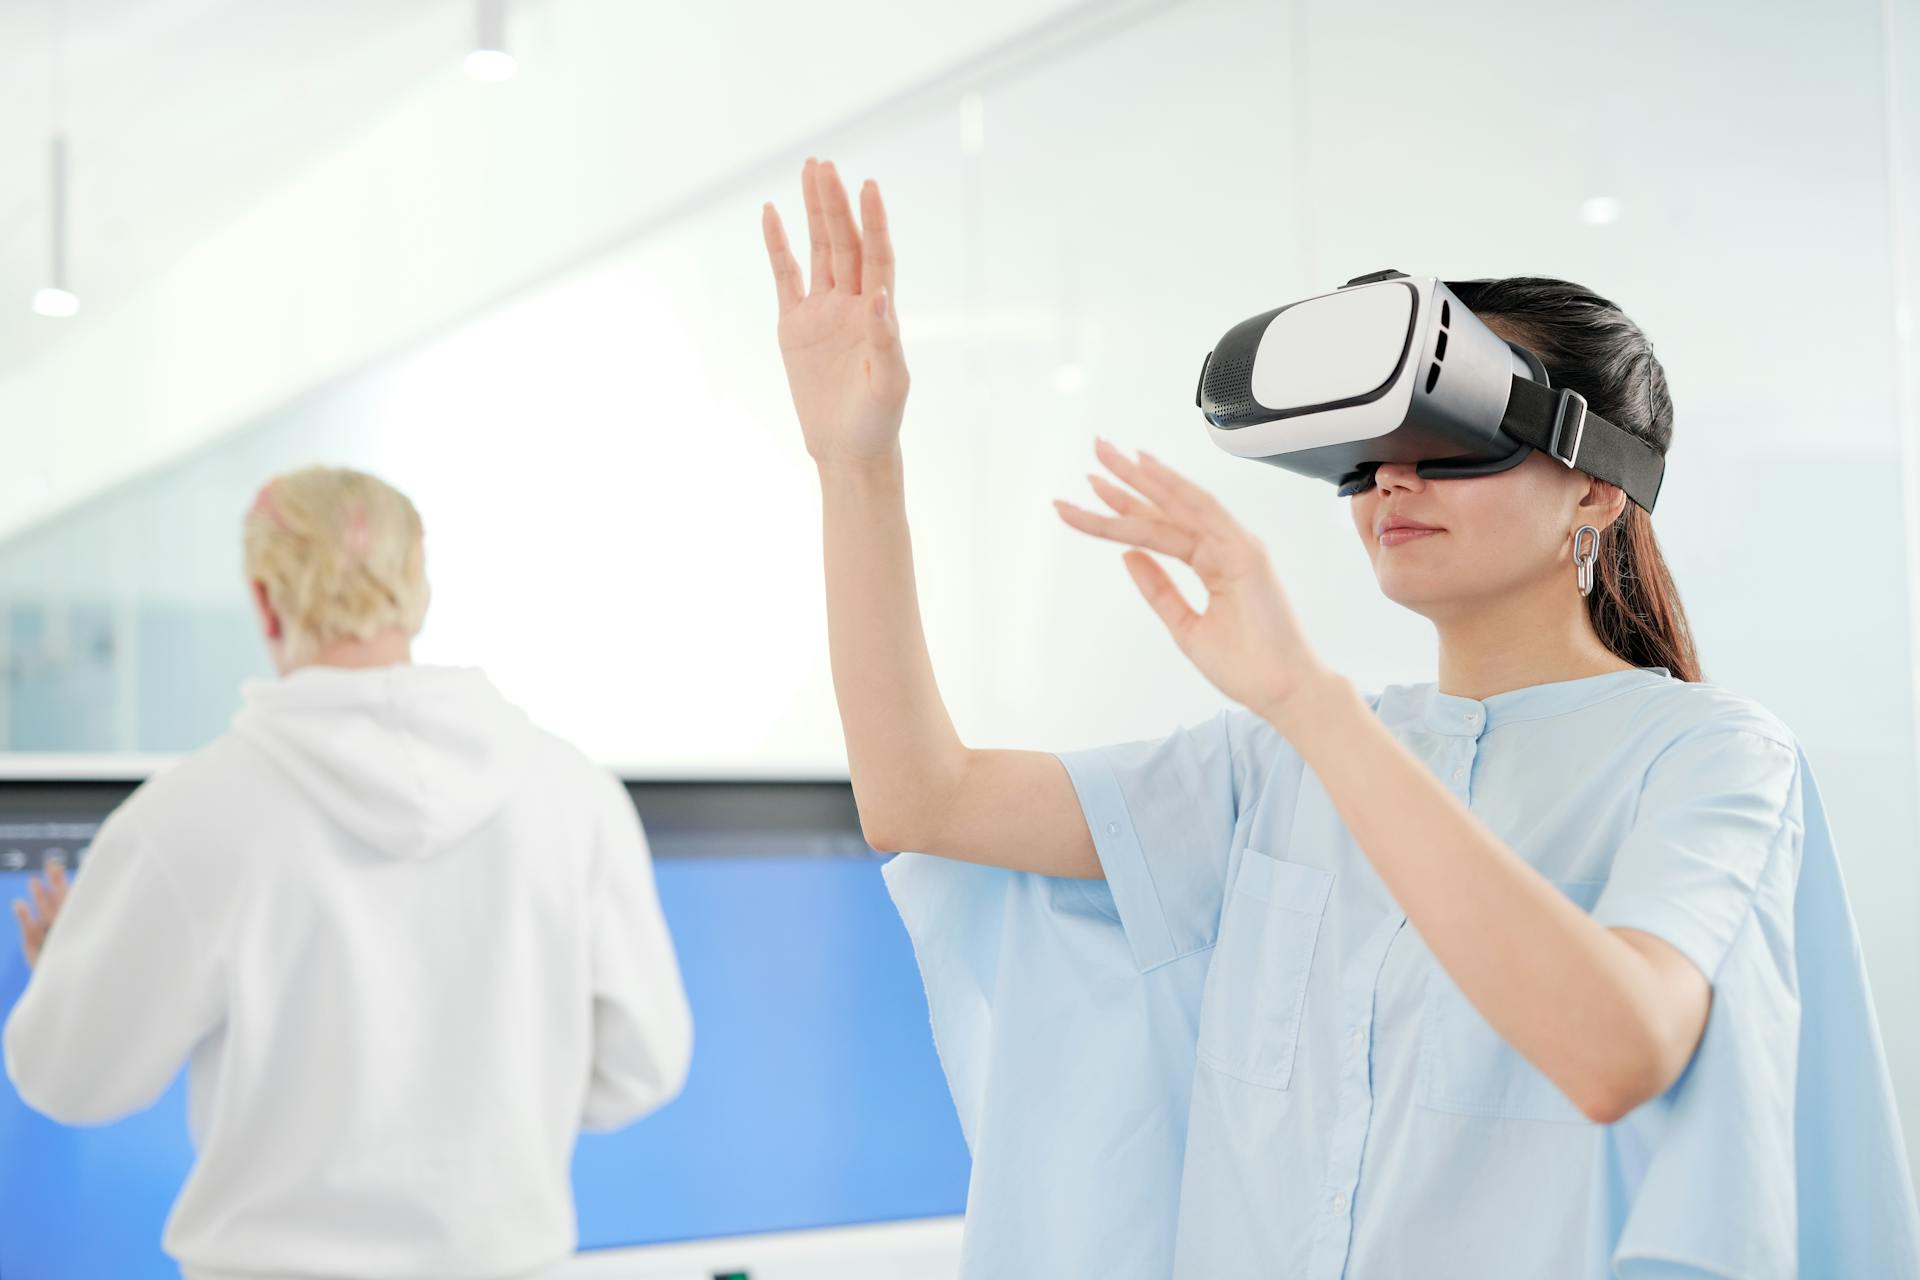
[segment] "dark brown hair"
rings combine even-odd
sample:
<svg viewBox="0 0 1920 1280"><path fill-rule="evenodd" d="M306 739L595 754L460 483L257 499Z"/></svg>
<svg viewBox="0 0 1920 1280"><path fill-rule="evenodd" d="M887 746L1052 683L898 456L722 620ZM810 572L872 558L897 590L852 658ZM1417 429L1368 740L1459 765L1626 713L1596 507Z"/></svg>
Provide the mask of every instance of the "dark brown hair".
<svg viewBox="0 0 1920 1280"><path fill-rule="evenodd" d="M1552 278L1514 277L1494 280L1452 283L1448 286L1471 310L1541 357L1554 387L1567 386L1585 396L1591 411L1648 442L1665 455L1671 442L1674 412L1664 372L1645 333L1612 302L1577 284ZM1595 584L1586 602L1595 632L1612 653L1637 666L1659 666L1685 682L1702 679L1698 657L1679 594L1654 534L1649 514L1629 501L1621 517L1601 533L1595 564Z"/></svg>

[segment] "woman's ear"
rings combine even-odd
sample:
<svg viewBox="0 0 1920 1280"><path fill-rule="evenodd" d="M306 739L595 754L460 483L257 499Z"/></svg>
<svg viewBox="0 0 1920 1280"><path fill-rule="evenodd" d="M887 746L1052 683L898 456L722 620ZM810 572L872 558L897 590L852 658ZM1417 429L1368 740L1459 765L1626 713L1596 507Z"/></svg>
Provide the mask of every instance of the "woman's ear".
<svg viewBox="0 0 1920 1280"><path fill-rule="evenodd" d="M1584 524L1590 524L1604 531L1613 525L1623 514L1628 501L1623 490L1614 484L1587 476L1588 485L1578 506Z"/></svg>

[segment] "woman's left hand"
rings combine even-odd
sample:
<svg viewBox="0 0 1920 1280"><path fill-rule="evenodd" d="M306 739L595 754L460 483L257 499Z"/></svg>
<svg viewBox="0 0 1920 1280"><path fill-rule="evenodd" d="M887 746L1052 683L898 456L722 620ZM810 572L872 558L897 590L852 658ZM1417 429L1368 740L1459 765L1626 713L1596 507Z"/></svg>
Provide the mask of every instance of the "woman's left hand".
<svg viewBox="0 0 1920 1280"><path fill-rule="evenodd" d="M1096 444L1096 455L1122 484L1090 474L1092 488L1115 514L1098 514L1059 500L1054 505L1065 522L1084 533L1128 546L1123 559L1136 585L1189 659L1222 693L1274 721L1292 693L1327 672L1311 649L1260 542L1236 522L1211 494L1143 452L1136 462L1103 439ZM1193 610L1163 567L1147 551L1173 556L1193 569L1209 594L1204 611Z"/></svg>

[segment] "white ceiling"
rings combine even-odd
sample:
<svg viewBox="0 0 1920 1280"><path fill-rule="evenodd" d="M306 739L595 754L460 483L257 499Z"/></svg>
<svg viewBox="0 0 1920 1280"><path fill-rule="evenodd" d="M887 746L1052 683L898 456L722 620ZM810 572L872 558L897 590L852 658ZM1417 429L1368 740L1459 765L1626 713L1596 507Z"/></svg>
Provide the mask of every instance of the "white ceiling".
<svg viewBox="0 0 1920 1280"><path fill-rule="evenodd" d="M467 0L18 0L0 6L0 373L30 364L75 329L35 317L23 304L48 267L47 138L53 126L54 23L63 29L60 115L70 139L73 175L71 242L75 285L90 303L123 297L251 202L357 131L436 71L458 61L473 24Z"/></svg>
<svg viewBox="0 0 1920 1280"><path fill-rule="evenodd" d="M976 0L965 6L885 0L721 0L695 5L649 0L514 0L509 38L522 72L508 85L479 85L459 71L472 29L472 0L17 0L0 6L0 459L0 536L32 523L606 247L772 156L813 147L833 127L1031 32L1114 6L1101 0ZM72 321L38 318L26 305L47 267L47 138L55 120L52 31L56 12L63 31L60 117L70 138L73 178L70 278L84 305Z"/></svg>

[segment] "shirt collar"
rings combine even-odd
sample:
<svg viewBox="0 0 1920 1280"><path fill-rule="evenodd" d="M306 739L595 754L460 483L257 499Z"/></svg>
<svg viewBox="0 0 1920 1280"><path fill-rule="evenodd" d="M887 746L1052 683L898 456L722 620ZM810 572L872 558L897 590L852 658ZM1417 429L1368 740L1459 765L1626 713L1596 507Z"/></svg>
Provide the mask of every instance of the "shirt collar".
<svg viewBox="0 0 1920 1280"><path fill-rule="evenodd" d="M1514 689L1479 700L1443 693L1434 685L1428 687L1424 718L1427 730L1445 735L1475 737L1500 724L1556 716L1581 709L1630 690L1670 679L1670 673L1664 667L1630 669L1577 679Z"/></svg>

